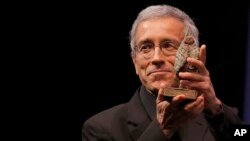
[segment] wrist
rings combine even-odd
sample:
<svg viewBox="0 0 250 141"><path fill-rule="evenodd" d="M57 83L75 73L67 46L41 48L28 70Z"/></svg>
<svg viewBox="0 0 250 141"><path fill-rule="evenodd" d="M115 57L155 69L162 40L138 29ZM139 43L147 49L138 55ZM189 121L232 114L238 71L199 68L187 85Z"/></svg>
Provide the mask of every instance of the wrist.
<svg viewBox="0 0 250 141"><path fill-rule="evenodd" d="M216 99L212 101L214 102L210 102L206 109L207 113L209 113L211 115L217 115L223 112L222 104L220 100L218 98L214 98Z"/></svg>

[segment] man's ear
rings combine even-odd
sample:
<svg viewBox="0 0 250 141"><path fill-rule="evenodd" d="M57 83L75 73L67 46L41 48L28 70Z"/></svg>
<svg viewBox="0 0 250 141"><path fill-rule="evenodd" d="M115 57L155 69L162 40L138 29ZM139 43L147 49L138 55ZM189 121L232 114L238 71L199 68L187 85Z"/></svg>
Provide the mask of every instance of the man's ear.
<svg viewBox="0 0 250 141"><path fill-rule="evenodd" d="M138 75L138 71L137 67L136 63L137 65L136 61L135 56L132 56L132 58L135 70L137 75Z"/></svg>

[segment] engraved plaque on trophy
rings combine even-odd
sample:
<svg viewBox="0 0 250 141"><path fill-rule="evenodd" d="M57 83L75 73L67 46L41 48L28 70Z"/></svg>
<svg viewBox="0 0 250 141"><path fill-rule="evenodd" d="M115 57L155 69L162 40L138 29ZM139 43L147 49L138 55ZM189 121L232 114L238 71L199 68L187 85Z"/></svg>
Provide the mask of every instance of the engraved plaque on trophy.
<svg viewBox="0 0 250 141"><path fill-rule="evenodd" d="M194 39L194 37L189 35L186 32L186 34L178 49L176 54L176 58L174 66L174 69L178 78L178 72L193 72L193 73L197 72L197 68L186 62L188 56L196 59L199 59L199 48L197 44ZM179 85L179 87L175 88L174 87L168 88L164 88L164 96L171 97L173 97L180 94L184 94L187 98L188 99L193 100L197 98L198 94L198 93L196 90L186 89Z"/></svg>

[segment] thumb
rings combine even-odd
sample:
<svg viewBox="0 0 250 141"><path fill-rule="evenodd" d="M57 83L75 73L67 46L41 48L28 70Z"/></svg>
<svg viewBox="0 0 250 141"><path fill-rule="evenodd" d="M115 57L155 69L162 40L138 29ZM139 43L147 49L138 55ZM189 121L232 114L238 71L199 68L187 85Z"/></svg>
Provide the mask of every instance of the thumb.
<svg viewBox="0 0 250 141"><path fill-rule="evenodd" d="M156 101L157 104L165 100L164 97L164 89L162 84L160 89L159 89Z"/></svg>
<svg viewBox="0 0 250 141"><path fill-rule="evenodd" d="M206 61L206 45L203 44L200 49L200 59L205 65Z"/></svg>

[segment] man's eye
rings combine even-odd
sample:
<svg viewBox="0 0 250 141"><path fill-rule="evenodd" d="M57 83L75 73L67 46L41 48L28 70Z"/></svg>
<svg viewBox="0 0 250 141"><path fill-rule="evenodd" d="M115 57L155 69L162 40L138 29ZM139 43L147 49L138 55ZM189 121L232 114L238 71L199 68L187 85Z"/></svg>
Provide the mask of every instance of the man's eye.
<svg viewBox="0 0 250 141"><path fill-rule="evenodd" d="M163 42L161 46L163 48L168 48L172 46L172 44L170 42L166 41L167 42Z"/></svg>
<svg viewBox="0 0 250 141"><path fill-rule="evenodd" d="M153 46L152 44L144 44L140 46L140 51L143 51L150 50L154 47Z"/></svg>
<svg viewBox="0 0 250 141"><path fill-rule="evenodd" d="M166 48L171 49L169 48L173 49L177 49L179 47L177 45L172 42L166 41L167 42L163 42L161 45L162 48Z"/></svg>

